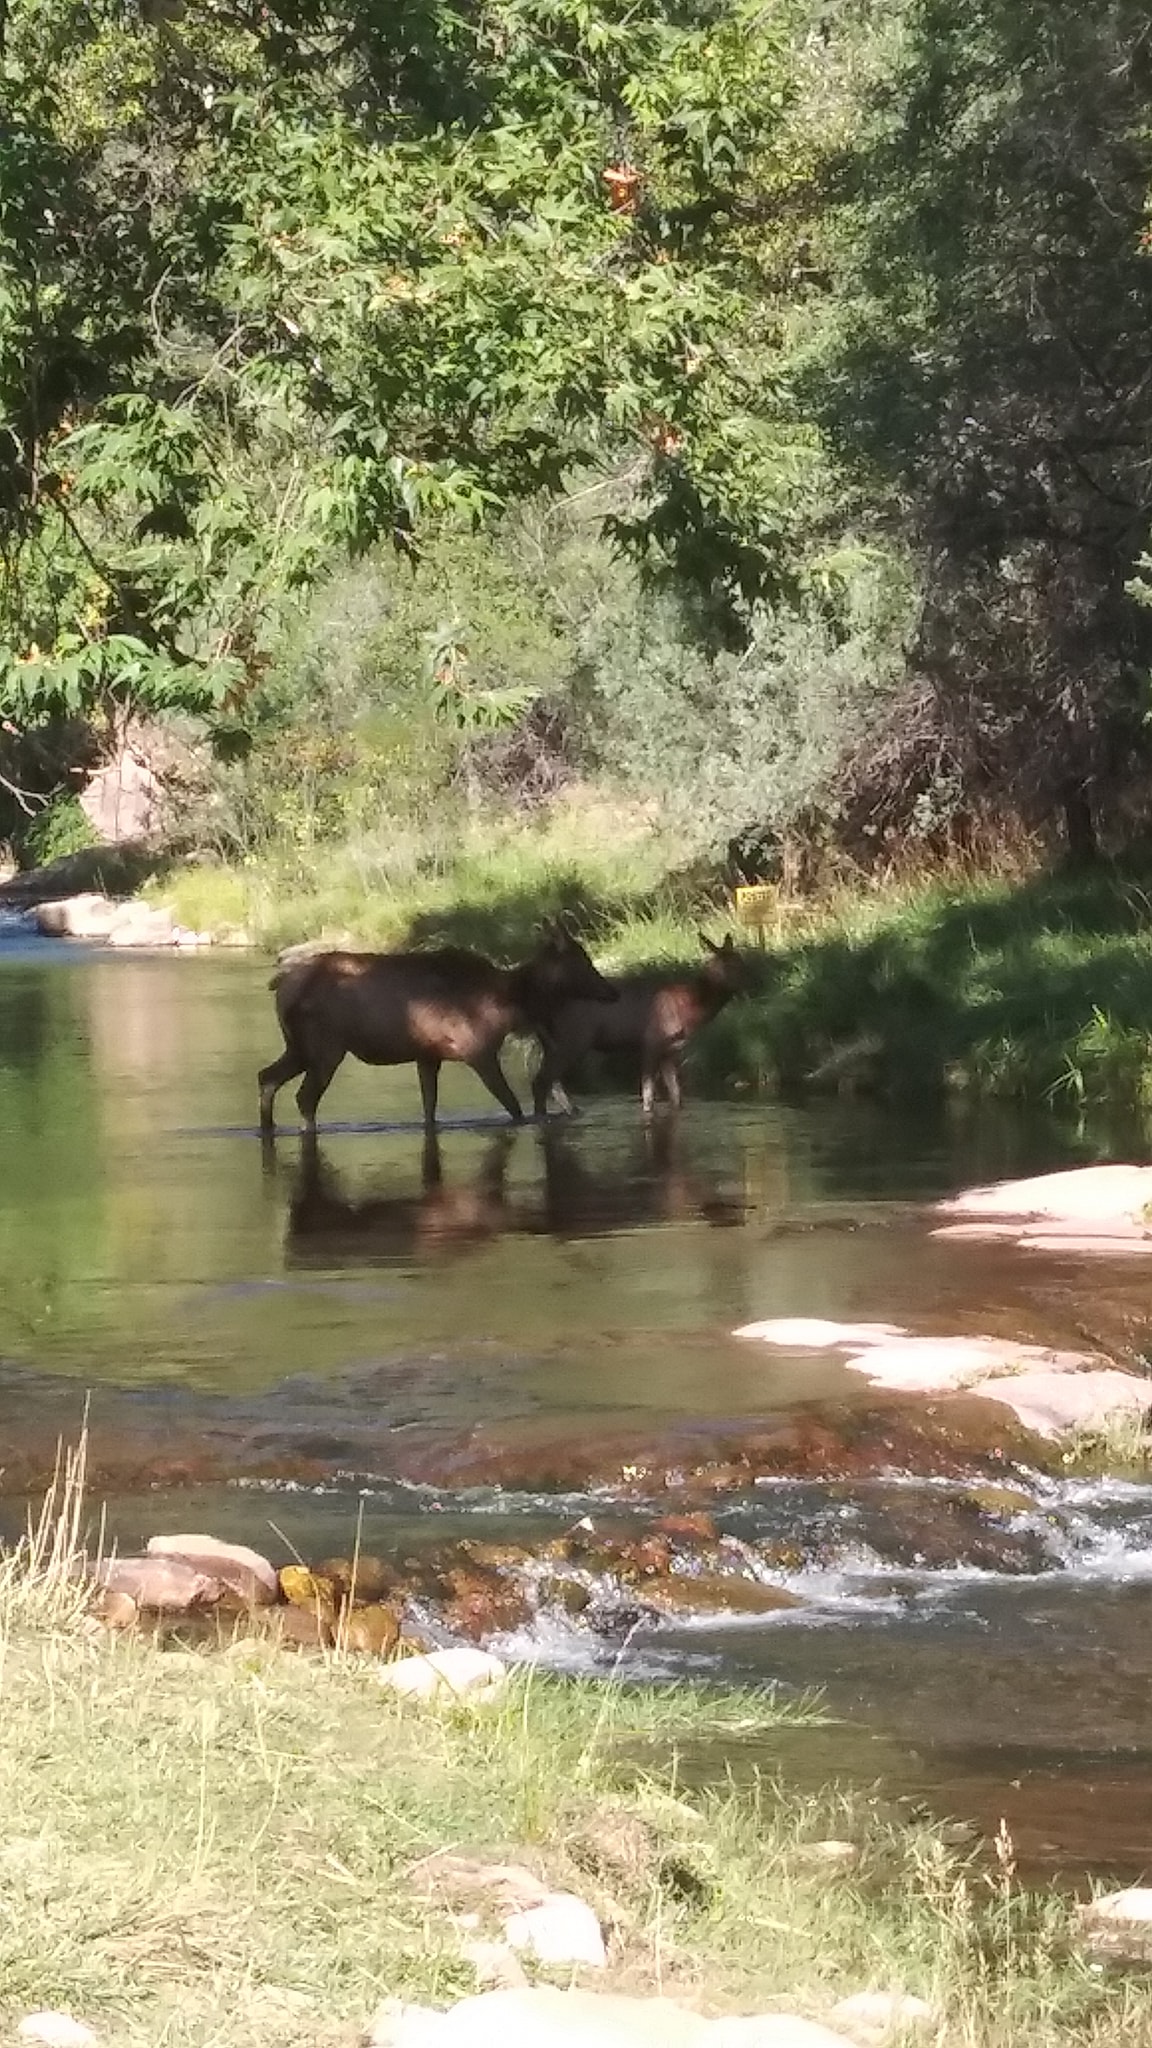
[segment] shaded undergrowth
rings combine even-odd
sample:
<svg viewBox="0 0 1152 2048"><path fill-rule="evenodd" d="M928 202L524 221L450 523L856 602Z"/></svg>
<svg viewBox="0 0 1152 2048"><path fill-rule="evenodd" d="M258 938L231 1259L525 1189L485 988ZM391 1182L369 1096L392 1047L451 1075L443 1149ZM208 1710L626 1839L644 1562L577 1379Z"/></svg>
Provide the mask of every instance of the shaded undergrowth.
<svg viewBox="0 0 1152 2048"><path fill-rule="evenodd" d="M1092 871L990 879L967 873L784 907L762 944L747 933L752 985L692 1046L689 1063L697 1089L795 1092L810 1088L861 1090L895 1098L958 1088L1072 1106L1105 1100L1143 1107L1152 1105L1152 870L1102 866ZM583 932L609 971L652 964L690 969L700 961L699 930L719 933L733 924L729 896L716 875L676 867L674 852L651 837L614 833L609 815L573 834L521 830L462 844L455 857L399 873L333 856L287 876L272 869L191 871L162 884L183 923L245 924L270 948L315 936L373 946L460 944L509 960L528 952L544 919L561 914Z"/></svg>

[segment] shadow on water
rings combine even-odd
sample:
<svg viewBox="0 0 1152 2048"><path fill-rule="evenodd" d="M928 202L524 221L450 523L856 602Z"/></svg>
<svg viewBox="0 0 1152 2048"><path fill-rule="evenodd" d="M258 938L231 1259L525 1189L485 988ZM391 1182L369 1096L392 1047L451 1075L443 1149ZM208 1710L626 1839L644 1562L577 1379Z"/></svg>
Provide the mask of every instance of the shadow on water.
<svg viewBox="0 0 1152 2048"><path fill-rule="evenodd" d="M621 1158L598 1166L569 1128L543 1126L530 1134L506 1126L488 1140L472 1173L451 1175L446 1170L444 1140L437 1134L422 1137L419 1190L408 1192L373 1191L352 1197L322 1141L304 1140L290 1180L285 1245L286 1266L353 1266L462 1253L502 1236L593 1237L681 1222L704 1221L716 1227L741 1224L747 1201L724 1185L723 1176L693 1166L677 1123L666 1116L633 1132ZM509 1170L517 1144L534 1148L540 1176L528 1184L509 1185ZM276 1179L285 1171L279 1152L271 1141L264 1148L265 1173Z"/></svg>

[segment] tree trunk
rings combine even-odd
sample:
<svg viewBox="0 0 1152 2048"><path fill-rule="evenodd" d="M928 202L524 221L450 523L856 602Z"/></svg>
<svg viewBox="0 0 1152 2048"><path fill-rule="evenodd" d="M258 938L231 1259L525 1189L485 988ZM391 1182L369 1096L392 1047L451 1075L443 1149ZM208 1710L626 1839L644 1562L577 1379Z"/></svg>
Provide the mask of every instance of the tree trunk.
<svg viewBox="0 0 1152 2048"><path fill-rule="evenodd" d="M1063 803L1066 843L1070 860L1077 865L1091 865L1099 856L1099 847L1094 816L1086 784L1078 782L1066 787Z"/></svg>

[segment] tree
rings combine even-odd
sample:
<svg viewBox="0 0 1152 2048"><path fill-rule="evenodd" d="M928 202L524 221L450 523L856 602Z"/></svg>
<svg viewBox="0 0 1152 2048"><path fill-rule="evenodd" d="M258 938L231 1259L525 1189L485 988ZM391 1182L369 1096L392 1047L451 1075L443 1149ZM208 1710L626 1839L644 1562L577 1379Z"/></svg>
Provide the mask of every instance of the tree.
<svg viewBox="0 0 1152 2048"><path fill-rule="evenodd" d="M1151 168L1152 49L1146 9L1130 0L910 0L892 73L872 95L867 132L841 164L832 244L835 300L806 364L808 394L836 441L916 541L925 589L909 689L895 722L874 737L857 766L860 813L906 821L916 805L990 802L1040 819L1061 812L1073 851L1093 851L1097 819L1148 765L1147 680L1152 660L1152 613L1134 602L1129 585L1152 518L1152 262L1141 246Z"/></svg>
<svg viewBox="0 0 1152 2048"><path fill-rule="evenodd" d="M15 0L7 26L0 168L0 539L7 573L0 611L0 713L30 723L64 712L116 721L142 706L203 710L240 697L259 671L279 604L339 554L387 534L408 551L440 520L477 520L590 465L632 460L648 502L621 534L635 548L738 601L785 574L787 498L809 457L807 441L780 423L763 352L763 209L788 181L776 152L789 87L783 25L742 0L700 0L676 10L651 0L495 0L483 10L451 0L288 0L143 1L138 20L117 0Z"/></svg>

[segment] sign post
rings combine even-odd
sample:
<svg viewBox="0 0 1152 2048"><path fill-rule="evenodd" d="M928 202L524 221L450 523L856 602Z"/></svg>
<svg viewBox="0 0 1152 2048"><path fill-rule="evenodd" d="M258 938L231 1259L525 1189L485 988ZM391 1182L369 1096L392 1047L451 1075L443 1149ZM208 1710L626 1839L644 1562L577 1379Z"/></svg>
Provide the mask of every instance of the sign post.
<svg viewBox="0 0 1152 2048"><path fill-rule="evenodd" d="M765 928L777 921L779 914L779 893L775 885L767 884L737 886L733 894L733 908L736 921L744 928L756 931L763 944Z"/></svg>

